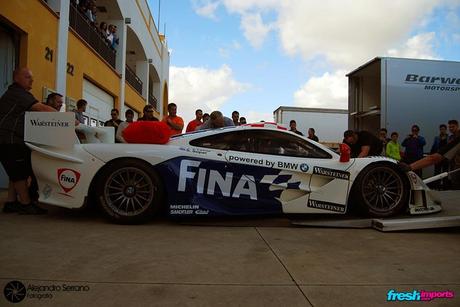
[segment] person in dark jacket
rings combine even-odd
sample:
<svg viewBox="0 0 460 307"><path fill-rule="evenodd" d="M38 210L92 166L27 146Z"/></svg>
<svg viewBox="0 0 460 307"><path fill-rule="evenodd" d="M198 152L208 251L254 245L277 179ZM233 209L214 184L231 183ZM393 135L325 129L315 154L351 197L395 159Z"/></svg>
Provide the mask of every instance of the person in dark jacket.
<svg viewBox="0 0 460 307"><path fill-rule="evenodd" d="M308 138L317 142L319 142L319 138L317 137L315 133L315 129L313 128L309 128L308 131Z"/></svg>
<svg viewBox="0 0 460 307"><path fill-rule="evenodd" d="M415 162L423 158L423 148L426 144L425 138L419 135L420 129L418 125L414 125L410 128L412 133L407 136L401 144L405 149L404 157L403 161L408 164ZM421 178L422 174L421 169L416 171L416 172Z"/></svg>
<svg viewBox="0 0 460 307"><path fill-rule="evenodd" d="M32 170L30 149L24 144L24 130L25 112L30 111L37 111L54 112L57 110L40 102L29 92L32 88L33 78L32 72L27 68L14 70L13 78L14 82L0 99L0 161L9 177L8 197L2 211L6 213L15 212L19 212L23 214L41 214L46 213L46 210L38 207L34 200L38 200L38 187L34 176ZM30 176L32 178L31 185L29 190L27 181Z"/></svg>
<svg viewBox="0 0 460 307"><path fill-rule="evenodd" d="M430 153L431 154L437 153L439 149L446 145L447 145L449 137L447 130L447 125L441 124L439 127L439 135L434 138L433 144L431 148ZM444 159L441 163L435 164L434 169L434 176L444 172L448 171L449 167L449 161ZM449 180L445 179L440 182L434 182L431 187L438 188L447 188Z"/></svg>

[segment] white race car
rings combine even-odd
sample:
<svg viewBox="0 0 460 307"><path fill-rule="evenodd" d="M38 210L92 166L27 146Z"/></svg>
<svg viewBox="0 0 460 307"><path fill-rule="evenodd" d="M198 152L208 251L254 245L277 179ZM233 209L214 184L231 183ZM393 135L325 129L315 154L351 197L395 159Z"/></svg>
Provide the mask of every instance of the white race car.
<svg viewBox="0 0 460 307"><path fill-rule="evenodd" d="M39 184L40 202L68 208L80 208L86 203L97 202L110 219L119 223L137 223L147 220L164 208L173 216L289 214L321 213L344 214L354 208L374 217L386 217L395 215L405 210L412 214L434 213L441 210L440 203L420 179L413 172L405 173L399 170L395 161L384 157L373 157L354 159L340 159L340 155L320 144L291 132L276 124L262 123L190 133L172 137L166 145L136 144L113 144L113 128L77 128L99 143L82 144L76 139L73 113L31 113L26 114L25 139L32 152L33 168Z"/></svg>

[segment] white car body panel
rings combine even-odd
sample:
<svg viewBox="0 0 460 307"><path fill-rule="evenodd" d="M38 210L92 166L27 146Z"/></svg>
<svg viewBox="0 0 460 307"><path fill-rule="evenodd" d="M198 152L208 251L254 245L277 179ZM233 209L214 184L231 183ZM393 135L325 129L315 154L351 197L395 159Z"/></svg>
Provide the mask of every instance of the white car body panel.
<svg viewBox="0 0 460 307"><path fill-rule="evenodd" d="M36 130L25 140L33 151L32 158L33 168L39 184L40 202L68 208L78 208L82 206L99 171L106 165L117 159L138 159L144 161L154 168L177 159L174 171L171 176L177 176L177 182L166 184L171 198L191 188L199 199L217 202L211 199L241 202L241 195L262 204L273 201L280 202L282 213L313 213L346 214L350 191L355 180L364 168L373 163L387 163L396 164L394 160L383 157L373 157L353 159L347 162L340 162L338 154L318 143L302 138L328 154L332 158L308 158L269 154L262 154L245 151L222 150L193 146L189 141L233 131L280 131L279 127L262 124L212 130L178 136L173 138L166 145L136 144L116 144L106 142L113 132L99 127L97 131L87 127L79 130L92 133L95 139L101 134L103 143L81 144L77 140L71 144L68 139L75 139L75 129L72 118L66 113L30 113L26 125L26 130ZM411 208L418 207L410 212L416 214L433 212L441 210L429 196L424 199L419 196L412 197ZM425 191L429 190L415 174L411 173L408 176L413 191ZM190 206L186 197L168 202L168 207ZM261 186L268 186L267 192L277 194L273 200L257 190L257 195L250 190ZM50 122L50 126L38 127L30 124L33 118ZM40 132L41 128L49 133L50 127L54 128L53 139L44 139ZM53 121L68 121L66 127L52 125ZM258 174L253 172L258 169L262 169L265 175L256 180ZM200 208L195 214L202 214L207 211ZM290 131L281 132L300 138ZM219 165L220 169L212 170L213 165ZM167 175L161 178L166 181L171 179ZM180 162L180 169L177 161L188 161L184 164Z"/></svg>

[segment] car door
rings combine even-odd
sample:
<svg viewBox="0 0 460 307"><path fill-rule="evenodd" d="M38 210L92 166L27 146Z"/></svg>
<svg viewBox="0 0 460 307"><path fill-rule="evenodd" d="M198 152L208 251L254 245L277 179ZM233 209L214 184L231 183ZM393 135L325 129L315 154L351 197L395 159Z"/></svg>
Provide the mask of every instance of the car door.
<svg viewBox="0 0 460 307"><path fill-rule="evenodd" d="M214 214L227 214L234 215L251 213L239 200L243 200L251 202L256 201L256 193L254 183L241 180L243 170L231 167L226 158L228 151L242 148L241 135L236 131L224 131L220 133L196 139L190 142L192 152L209 151L203 158L192 163L199 166L196 171L198 175L189 174L191 185L197 187L194 196L199 204Z"/></svg>
<svg viewBox="0 0 460 307"><path fill-rule="evenodd" d="M308 207L311 195L311 184L314 166L318 161L325 162L332 160L333 156L329 153L303 138L287 131L270 129L255 131L253 137L255 154L264 156L265 163L271 165L277 172L276 176L266 177L262 180L261 184L268 184L271 191L278 190L280 193L278 200L282 203L284 213L304 213L315 211Z"/></svg>
<svg viewBox="0 0 460 307"><path fill-rule="evenodd" d="M258 200L269 205L274 200L280 202L285 213L308 213L312 212L329 213L344 213L348 195L349 175L346 170L353 162L341 163L337 156L326 151L302 137L286 131L256 129L250 133L253 147L251 152L237 154L232 152L227 152L227 161L233 162L254 164L264 168L264 175L258 178L255 174L250 178L256 178L257 189L261 192Z"/></svg>

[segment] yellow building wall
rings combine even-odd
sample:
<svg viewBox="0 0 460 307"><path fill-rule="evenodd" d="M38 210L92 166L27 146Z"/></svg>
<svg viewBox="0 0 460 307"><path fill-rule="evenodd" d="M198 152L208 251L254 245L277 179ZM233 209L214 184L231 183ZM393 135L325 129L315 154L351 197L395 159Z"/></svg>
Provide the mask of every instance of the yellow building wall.
<svg viewBox="0 0 460 307"><path fill-rule="evenodd" d="M137 112L142 116L142 112L144 107L146 104L146 102L142 96L140 95L126 82L125 85L125 103L131 108Z"/></svg>
<svg viewBox="0 0 460 307"><path fill-rule="evenodd" d="M16 27L25 32L22 36L20 42L20 52L19 67L29 67L32 71L34 78L32 93L37 99L42 100L43 87L55 89L56 73L57 51L58 21L58 17L43 4L38 0L0 0L0 14ZM46 47L53 51L53 55L52 62L45 59L46 51Z"/></svg>
<svg viewBox="0 0 460 307"><path fill-rule="evenodd" d="M69 31L68 42L68 49L67 62L73 66L73 76L67 73L67 96L77 100L82 98L83 90L83 79L86 78L93 83L113 96L115 100L115 107L119 109L120 107L119 95L120 91L120 76L85 43L75 34L71 31Z"/></svg>

